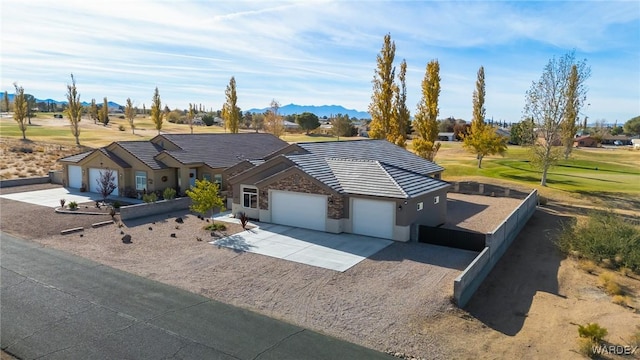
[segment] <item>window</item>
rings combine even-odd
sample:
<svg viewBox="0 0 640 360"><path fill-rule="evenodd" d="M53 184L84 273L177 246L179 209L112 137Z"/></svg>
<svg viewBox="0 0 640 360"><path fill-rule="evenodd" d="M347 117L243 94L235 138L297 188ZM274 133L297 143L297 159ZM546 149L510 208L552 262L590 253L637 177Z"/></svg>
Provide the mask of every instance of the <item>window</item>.
<svg viewBox="0 0 640 360"><path fill-rule="evenodd" d="M146 172L142 171L135 171L135 176L136 190L141 191L146 190L147 186L147 177Z"/></svg>
<svg viewBox="0 0 640 360"><path fill-rule="evenodd" d="M434 199L434 204L438 204L439 202L439 196L435 196Z"/></svg>
<svg viewBox="0 0 640 360"><path fill-rule="evenodd" d="M243 207L248 208L252 208L256 209L258 206L257 207L258 197L258 190L254 188L244 188L242 189L243 199Z"/></svg>
<svg viewBox="0 0 640 360"><path fill-rule="evenodd" d="M219 186L220 188L222 184L222 175L220 174L215 174L214 177L214 183L218 184Z"/></svg>
<svg viewBox="0 0 640 360"><path fill-rule="evenodd" d="M211 174L209 173L204 173L203 175L203 179L208 181L211 182Z"/></svg>
<svg viewBox="0 0 640 360"><path fill-rule="evenodd" d="M419 211L423 210L424 205L423 202L418 202L417 205L417 211Z"/></svg>

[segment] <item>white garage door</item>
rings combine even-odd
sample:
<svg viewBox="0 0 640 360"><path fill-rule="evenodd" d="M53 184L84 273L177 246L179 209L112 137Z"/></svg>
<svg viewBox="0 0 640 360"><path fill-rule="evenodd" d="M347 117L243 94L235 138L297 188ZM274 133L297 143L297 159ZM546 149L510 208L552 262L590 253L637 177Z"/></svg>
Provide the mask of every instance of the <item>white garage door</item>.
<svg viewBox="0 0 640 360"><path fill-rule="evenodd" d="M388 239L392 239L395 220L395 202L356 198L353 197L351 215L352 213L352 233Z"/></svg>
<svg viewBox="0 0 640 360"><path fill-rule="evenodd" d="M80 189L82 186L82 170L80 166L70 165L68 167L68 184L69 188Z"/></svg>
<svg viewBox="0 0 640 360"><path fill-rule="evenodd" d="M101 175L102 169L91 168L89 171L89 192L100 193L99 189L98 180ZM114 181L116 188L111 195L115 196L119 196L118 187L118 172L115 170L113 170Z"/></svg>
<svg viewBox="0 0 640 360"><path fill-rule="evenodd" d="M327 197L322 195L307 194L295 192L273 191L271 194L271 220L274 223L322 231L326 230L327 202Z"/></svg>

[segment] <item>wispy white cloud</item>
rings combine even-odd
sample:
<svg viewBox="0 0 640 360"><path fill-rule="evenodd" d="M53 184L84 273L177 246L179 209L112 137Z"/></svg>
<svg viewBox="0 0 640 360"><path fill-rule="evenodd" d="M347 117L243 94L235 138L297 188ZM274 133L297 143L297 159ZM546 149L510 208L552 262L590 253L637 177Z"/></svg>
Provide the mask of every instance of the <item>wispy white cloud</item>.
<svg viewBox="0 0 640 360"><path fill-rule="evenodd" d="M441 116L469 117L470 99L478 67L483 64L487 72L487 113L497 118L518 120L524 103L524 92L539 76L547 60L575 48L579 56L593 59L591 85L594 104L607 103L615 96L617 107L594 105L589 109L603 118L631 117L640 112L633 102L640 98L640 5L636 2L532 2L340 1L283 2L241 1L181 1L177 2L144 0L106 2L65 0L56 2L36 1L2 4L2 89L10 90L14 80L38 97L62 98L70 75L73 71L84 99L108 97L118 103L129 97L141 103L149 102L154 88L158 86L164 101L171 106L184 107L193 102L216 108L224 102L224 89L232 75L238 82L240 107L265 107L273 97L284 103L315 104L340 104L365 111L369 102L376 54L380 51L383 35L390 32L397 46L396 57L408 61L408 105L413 110L420 97L420 85L427 61L436 58L441 62L442 76ZM607 79L618 79L625 84L614 84Z"/></svg>

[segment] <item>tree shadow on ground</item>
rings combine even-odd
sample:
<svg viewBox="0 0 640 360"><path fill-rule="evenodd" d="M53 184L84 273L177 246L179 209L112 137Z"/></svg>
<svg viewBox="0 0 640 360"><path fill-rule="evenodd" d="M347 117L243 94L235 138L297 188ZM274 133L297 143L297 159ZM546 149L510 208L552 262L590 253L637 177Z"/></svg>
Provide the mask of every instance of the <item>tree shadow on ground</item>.
<svg viewBox="0 0 640 360"><path fill-rule="evenodd" d="M533 298L538 291L542 291L563 297L559 292L558 277L558 271L560 264L564 257L554 242L555 236L559 233L562 223L573 218L568 216L562 216L551 210L539 208L534 214L510 247L501 258L471 299L466 308L470 314L488 326L509 336L514 336L521 330L531 306Z"/></svg>

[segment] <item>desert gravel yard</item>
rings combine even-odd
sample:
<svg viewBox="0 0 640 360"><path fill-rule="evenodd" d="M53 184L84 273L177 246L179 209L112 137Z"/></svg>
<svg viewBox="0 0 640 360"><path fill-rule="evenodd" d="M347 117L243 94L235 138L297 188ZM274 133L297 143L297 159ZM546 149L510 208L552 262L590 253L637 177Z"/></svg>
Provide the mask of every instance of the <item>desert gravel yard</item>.
<svg viewBox="0 0 640 360"><path fill-rule="evenodd" d="M343 273L255 254L213 246L207 242L242 230L238 224L227 224L226 232L213 234L202 229L208 222L185 212L132 221L93 229L89 225L103 216L95 216L85 220L83 216L56 214L49 208L1 199L2 230L31 239L44 245L73 253L128 272L169 284L224 302L249 309L378 350L398 352L429 358L447 358L438 339L424 329L424 322L455 306L449 302L453 291L453 280L476 256L475 252L417 243L394 243ZM58 235L61 225L87 226L82 234ZM131 244L123 244L122 237L126 234L131 235ZM183 218L183 223L176 222L177 215Z"/></svg>

